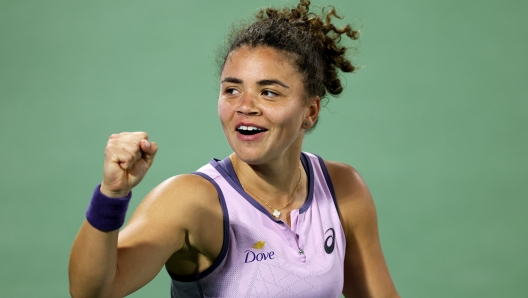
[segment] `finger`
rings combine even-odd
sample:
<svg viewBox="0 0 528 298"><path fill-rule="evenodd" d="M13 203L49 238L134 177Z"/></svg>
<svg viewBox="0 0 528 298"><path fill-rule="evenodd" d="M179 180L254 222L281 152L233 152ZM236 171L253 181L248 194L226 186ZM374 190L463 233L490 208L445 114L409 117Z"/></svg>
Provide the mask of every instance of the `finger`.
<svg viewBox="0 0 528 298"><path fill-rule="evenodd" d="M147 134L143 132L132 132L134 133L126 132L122 132L124 133L115 134L111 135L109 139L108 143L117 144L125 144L127 145L121 145L128 148L126 149L131 152L140 147L140 142L145 139L148 140L148 134Z"/></svg>
<svg viewBox="0 0 528 298"><path fill-rule="evenodd" d="M106 161L118 165L123 169L130 169L136 161L141 158L141 152L139 148L131 152L123 148L124 143L120 143L116 144L111 144L107 145L106 152Z"/></svg>
<svg viewBox="0 0 528 298"><path fill-rule="evenodd" d="M133 159L131 160L130 161L132 165L137 161L142 158L143 153L142 151L139 143L127 142L123 142L118 145L120 150L122 150L128 152L132 157L133 155Z"/></svg>
<svg viewBox="0 0 528 298"><path fill-rule="evenodd" d="M133 154L125 150L120 150L118 151L113 153L111 157L112 162L118 164L122 169L127 170L131 169L135 163L138 159L135 154ZM141 155L141 153L138 154Z"/></svg>
<svg viewBox="0 0 528 298"><path fill-rule="evenodd" d="M117 164L124 169L131 169L137 161L143 157L144 152L142 151L142 147L149 151L148 149L150 145L148 141L148 135L144 132L122 132L124 133L114 134L110 136L107 146L107 158L113 163ZM142 146L140 143L146 143ZM152 158L148 159L152 161Z"/></svg>
<svg viewBox="0 0 528 298"><path fill-rule="evenodd" d="M111 138L108 142L110 144L126 149L127 151L132 152L139 149L139 144L142 139L137 136L122 133L119 136L115 138Z"/></svg>
<svg viewBox="0 0 528 298"><path fill-rule="evenodd" d="M133 133L128 133L127 135L129 138L134 140L138 144L143 140L148 140L149 137L147 133L145 132L131 132Z"/></svg>
<svg viewBox="0 0 528 298"><path fill-rule="evenodd" d="M150 142L147 140L142 140L140 145L143 152L143 156L142 157L145 161L149 167L153 164L153 161L158 149L158 145L154 142Z"/></svg>

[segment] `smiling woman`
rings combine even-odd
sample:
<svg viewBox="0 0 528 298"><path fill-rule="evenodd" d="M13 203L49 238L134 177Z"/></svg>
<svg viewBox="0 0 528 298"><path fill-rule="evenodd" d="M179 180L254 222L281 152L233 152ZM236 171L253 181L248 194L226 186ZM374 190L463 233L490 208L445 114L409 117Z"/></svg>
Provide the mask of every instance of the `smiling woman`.
<svg viewBox="0 0 528 298"><path fill-rule="evenodd" d="M308 100L304 98L304 90L303 77L291 63L286 55L268 46L258 46L254 48L243 46L231 52L227 58L221 74L222 78L218 106L218 112L227 139L230 145L236 153L236 157L254 165L265 164L282 161L285 154L292 158L290 160L295 166L298 159L305 129L303 127L304 123L313 123L317 119L320 103L319 97L315 96ZM259 132L255 134L242 133L242 130L254 129Z"/></svg>
<svg viewBox="0 0 528 298"><path fill-rule="evenodd" d="M95 190L83 224L74 242L70 260L70 289L72 296L122 297L144 286L165 266L172 279L171 297L337 297L341 295L357 297L399 297L387 269L379 241L375 208L367 187L357 172L349 165L327 161L316 155L301 151L304 135L317 124L322 98L328 93L335 95L343 92L337 71L351 72L355 69L345 55L346 49L338 44L343 34L355 39L359 34L350 27L336 28L331 22L337 13L332 9L322 17L309 12L309 1L303 0L293 9L266 9L257 14L257 20L235 33L221 66L218 112L225 135L234 153L222 160L214 159L194 173L172 177L153 189L142 202L123 231L119 232L131 195L131 189L139 183L152 164L158 148L144 132L115 134L110 137L106 150L103 181Z"/></svg>

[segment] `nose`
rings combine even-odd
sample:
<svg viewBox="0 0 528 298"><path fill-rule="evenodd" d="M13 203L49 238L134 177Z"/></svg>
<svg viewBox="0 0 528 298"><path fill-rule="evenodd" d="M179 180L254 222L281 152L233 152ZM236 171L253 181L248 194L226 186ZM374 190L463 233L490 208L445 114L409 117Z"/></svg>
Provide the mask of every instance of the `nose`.
<svg viewBox="0 0 528 298"><path fill-rule="evenodd" d="M237 113L241 115L258 115L260 114L260 110L258 106L258 97L250 93L245 93L240 99L239 105L237 108Z"/></svg>

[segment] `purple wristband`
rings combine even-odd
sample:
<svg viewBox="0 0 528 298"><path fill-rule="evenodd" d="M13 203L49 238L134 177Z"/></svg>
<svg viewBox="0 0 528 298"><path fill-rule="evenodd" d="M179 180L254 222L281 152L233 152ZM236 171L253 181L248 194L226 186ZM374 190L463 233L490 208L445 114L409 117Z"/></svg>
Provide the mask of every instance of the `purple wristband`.
<svg viewBox="0 0 528 298"><path fill-rule="evenodd" d="M100 192L100 183L95 189L89 206L86 212L86 220L95 228L102 231L113 231L118 229L123 225L128 207L132 195L132 191L125 198L110 198Z"/></svg>

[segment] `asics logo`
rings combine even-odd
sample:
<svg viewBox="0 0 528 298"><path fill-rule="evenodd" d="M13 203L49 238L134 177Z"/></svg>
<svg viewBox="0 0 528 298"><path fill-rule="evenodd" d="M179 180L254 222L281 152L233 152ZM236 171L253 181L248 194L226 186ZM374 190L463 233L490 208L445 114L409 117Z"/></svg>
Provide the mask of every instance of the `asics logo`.
<svg viewBox="0 0 528 298"><path fill-rule="evenodd" d="M333 252L335 245L335 232L333 228L329 228L325 233L325 235L329 233L327 232L331 232L329 236L325 239L324 246L325 251L327 254L331 254Z"/></svg>

